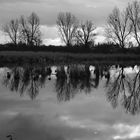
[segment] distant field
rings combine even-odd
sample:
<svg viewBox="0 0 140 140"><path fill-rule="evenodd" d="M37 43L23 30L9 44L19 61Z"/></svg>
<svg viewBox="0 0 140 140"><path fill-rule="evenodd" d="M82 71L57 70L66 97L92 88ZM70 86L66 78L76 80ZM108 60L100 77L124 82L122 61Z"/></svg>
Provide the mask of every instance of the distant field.
<svg viewBox="0 0 140 140"><path fill-rule="evenodd" d="M90 63L90 64L94 63L98 64L99 63L111 63L115 64L120 63L133 63L140 64L140 55L130 54L101 54L85 53L79 54L81 53L69 53L51 52L16 52L12 51L12 52L5 51L1 51L0 54L0 62L1 64L6 63L19 63L17 64L31 63L35 64L40 63L55 64L59 64L76 63Z"/></svg>

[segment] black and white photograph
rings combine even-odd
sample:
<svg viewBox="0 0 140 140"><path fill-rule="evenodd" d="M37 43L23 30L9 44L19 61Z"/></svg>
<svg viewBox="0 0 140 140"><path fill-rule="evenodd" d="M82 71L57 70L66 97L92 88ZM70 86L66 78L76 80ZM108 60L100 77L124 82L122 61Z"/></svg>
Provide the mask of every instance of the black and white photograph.
<svg viewBox="0 0 140 140"><path fill-rule="evenodd" d="M140 0L0 0L0 140L140 140Z"/></svg>

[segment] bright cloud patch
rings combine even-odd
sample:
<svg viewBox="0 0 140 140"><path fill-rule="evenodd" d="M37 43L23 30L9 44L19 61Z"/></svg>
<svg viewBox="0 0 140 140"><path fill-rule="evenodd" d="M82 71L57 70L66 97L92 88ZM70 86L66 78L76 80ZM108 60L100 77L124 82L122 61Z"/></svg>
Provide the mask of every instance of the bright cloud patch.
<svg viewBox="0 0 140 140"><path fill-rule="evenodd" d="M62 42L59 36L57 27L55 26L51 26L41 25L40 28L42 34L42 38L43 44L48 45L62 45Z"/></svg>
<svg viewBox="0 0 140 140"><path fill-rule="evenodd" d="M51 26L41 25L40 28L42 35L42 39L50 38L53 39L57 38L59 36L57 27L55 26Z"/></svg>
<svg viewBox="0 0 140 140"><path fill-rule="evenodd" d="M119 125L114 125L114 128L117 130L118 134L112 138L115 140L119 140L128 139L132 139L140 137L140 125L133 126L122 124L117 124Z"/></svg>
<svg viewBox="0 0 140 140"><path fill-rule="evenodd" d="M60 120L69 126L73 128L79 128L87 130L91 130L91 131L95 133L93 134L97 133L96 134L100 131L105 131L106 129L110 129L110 126L109 125L97 122L94 121L89 119L77 119L70 116L60 116Z"/></svg>
<svg viewBox="0 0 140 140"><path fill-rule="evenodd" d="M95 44L102 43L106 42L105 32L105 28L103 27L97 27L95 30L96 35L95 38Z"/></svg>
<svg viewBox="0 0 140 140"><path fill-rule="evenodd" d="M63 44L60 38L56 38L54 39L48 38L50 39L43 39L43 44L48 45L53 45L58 46L59 45L63 45Z"/></svg>
<svg viewBox="0 0 140 140"><path fill-rule="evenodd" d="M0 44L4 44L8 42L9 42L9 38L4 32L0 31Z"/></svg>

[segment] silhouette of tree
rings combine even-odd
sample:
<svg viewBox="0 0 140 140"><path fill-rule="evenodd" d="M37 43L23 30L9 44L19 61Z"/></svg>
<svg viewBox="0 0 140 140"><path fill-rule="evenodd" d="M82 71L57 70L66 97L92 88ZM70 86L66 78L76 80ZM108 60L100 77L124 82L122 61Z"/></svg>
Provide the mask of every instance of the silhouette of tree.
<svg viewBox="0 0 140 140"><path fill-rule="evenodd" d="M21 41L26 43L27 45L34 46L34 45L39 46L41 43L41 37L40 26L40 22L39 18L36 13L32 13L26 20L24 17L25 16L21 16L20 20L21 28L21 32L20 30L21 35L20 38L21 36Z"/></svg>
<svg viewBox="0 0 140 140"><path fill-rule="evenodd" d="M58 29L60 33L62 40L67 46L72 46L72 44L74 40L76 31L78 27L78 25L76 17L70 13L66 12L67 13L59 13L57 19L56 24L57 22Z"/></svg>
<svg viewBox="0 0 140 140"><path fill-rule="evenodd" d="M129 23L129 13L127 9L125 11L121 12L120 11L118 8L114 8L112 12L109 16L107 20L106 35L107 38L117 44L119 44L120 47L123 48L125 47L128 41L130 33L131 33L132 29L132 25L130 24Z"/></svg>
<svg viewBox="0 0 140 140"><path fill-rule="evenodd" d="M18 19L12 19L12 21L11 19L9 23L5 25L3 29L6 34L7 32L7 34L11 40L13 44L17 45L19 40L19 23Z"/></svg>
<svg viewBox="0 0 140 140"><path fill-rule="evenodd" d="M84 45L84 46L88 48L91 42L94 42L94 38L93 38L95 35L96 34L92 32L96 29L92 21L88 20L84 23L81 23L79 27L76 32L76 37L79 43Z"/></svg>
<svg viewBox="0 0 140 140"><path fill-rule="evenodd" d="M128 10L129 18L131 22L130 24L131 24L133 29L134 37L140 47L140 34L139 36L140 28L140 2L136 1L131 2L133 3L129 3L127 8Z"/></svg>

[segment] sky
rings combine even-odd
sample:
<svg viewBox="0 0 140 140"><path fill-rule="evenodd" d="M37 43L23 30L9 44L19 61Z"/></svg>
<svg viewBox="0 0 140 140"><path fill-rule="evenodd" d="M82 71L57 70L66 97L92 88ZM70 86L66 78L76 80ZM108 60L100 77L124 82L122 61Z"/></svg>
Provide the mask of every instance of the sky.
<svg viewBox="0 0 140 140"><path fill-rule="evenodd" d="M7 140L6 136L12 133L14 140L77 140L140 140L140 114L133 116L131 114L127 114L121 106L119 106L115 109L112 108L111 104L107 101L105 92L107 91L103 87L103 80L100 84L98 89L92 90L91 94L86 94L82 92L69 101L65 102L58 102L56 94L54 87L55 83L54 79L50 81L47 81L46 86L40 90L40 93L35 100L30 100L28 93L23 95L25 96L20 96L18 92L10 92L9 89L1 85L0 88L0 139ZM5 73L5 69L1 69L1 74L3 70ZM2 80L2 75L0 75L0 80Z"/></svg>
<svg viewBox="0 0 140 140"><path fill-rule="evenodd" d="M121 10L122 9L127 5L127 3L133 1L131 0L0 0L0 23L1 27L5 24L11 19L17 18L21 16L22 15L28 16L33 12L37 13L40 18L41 23L41 27L43 43L48 45L51 44L57 45L62 43L56 27L56 22L57 16L59 12L70 12L76 16L79 20L84 21L88 19L88 20L92 20L95 24L99 33L95 40L96 42L100 42L105 41L104 35L101 33L103 32L107 17L114 7L118 6ZM0 43L4 43L8 41L10 40L4 35L2 31L0 31Z"/></svg>

